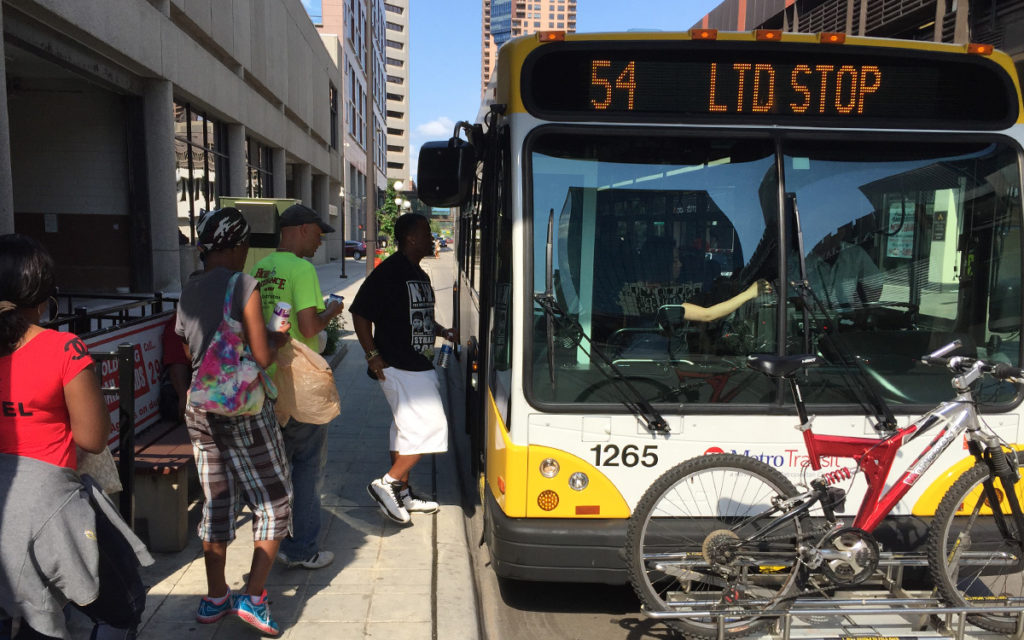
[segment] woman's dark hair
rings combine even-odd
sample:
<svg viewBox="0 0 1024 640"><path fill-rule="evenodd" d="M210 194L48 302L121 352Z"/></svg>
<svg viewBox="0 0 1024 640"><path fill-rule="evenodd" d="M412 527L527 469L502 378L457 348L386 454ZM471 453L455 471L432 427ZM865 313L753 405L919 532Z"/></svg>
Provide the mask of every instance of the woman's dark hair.
<svg viewBox="0 0 1024 640"><path fill-rule="evenodd" d="M0 310L0 357L11 353L29 326L29 322L18 310L38 306L55 292L54 265L52 257L40 243L30 237L19 234L0 235L0 303L7 302L17 306L14 310Z"/></svg>

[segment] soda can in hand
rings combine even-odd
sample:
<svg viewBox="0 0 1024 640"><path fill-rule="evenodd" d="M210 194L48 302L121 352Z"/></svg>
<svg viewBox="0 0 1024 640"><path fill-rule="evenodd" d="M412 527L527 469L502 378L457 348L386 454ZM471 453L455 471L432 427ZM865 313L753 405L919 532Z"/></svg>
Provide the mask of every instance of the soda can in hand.
<svg viewBox="0 0 1024 640"><path fill-rule="evenodd" d="M291 304L284 302L278 302L275 306L269 323L268 324L268 329L273 332L281 332L283 325L289 321L291 309Z"/></svg>
<svg viewBox="0 0 1024 640"><path fill-rule="evenodd" d="M452 351L452 342L445 340L440 350L437 360L438 367L447 369Z"/></svg>

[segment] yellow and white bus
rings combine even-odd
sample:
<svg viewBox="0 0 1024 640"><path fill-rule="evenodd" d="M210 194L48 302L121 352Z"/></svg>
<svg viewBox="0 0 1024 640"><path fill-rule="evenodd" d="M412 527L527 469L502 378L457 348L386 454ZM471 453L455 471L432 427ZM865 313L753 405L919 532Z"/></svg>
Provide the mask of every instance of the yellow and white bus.
<svg viewBox="0 0 1024 640"><path fill-rule="evenodd" d="M806 471L789 390L744 367L748 353L818 353L831 364L809 370L802 384L818 433L875 434L879 423L900 424L952 394L946 370L921 365L918 357L959 337L968 353L1021 366L1021 212L1022 108L1016 73L1010 59L992 48L774 31L728 33L697 29L687 33L541 34L511 40L499 52L493 99L476 125L460 123L452 140L425 145L420 160L419 191L428 204L457 205L458 317L469 429L484 481L485 537L497 574L515 579L622 582L625 522L645 489L673 464L706 452L735 452L764 460L798 483ZM877 535L887 548L914 550L943 491L970 463L966 450L953 446L901 503ZM986 420L1007 442L1020 442L1021 392L1015 385L992 381L979 391ZM737 309L707 322L693 305L712 306L743 294ZM849 481L847 509L856 509L865 487L859 474ZM821 305L802 304L793 281L807 281ZM916 456L924 442L907 445L901 455ZM772 284L752 292L749 287L761 279Z"/></svg>

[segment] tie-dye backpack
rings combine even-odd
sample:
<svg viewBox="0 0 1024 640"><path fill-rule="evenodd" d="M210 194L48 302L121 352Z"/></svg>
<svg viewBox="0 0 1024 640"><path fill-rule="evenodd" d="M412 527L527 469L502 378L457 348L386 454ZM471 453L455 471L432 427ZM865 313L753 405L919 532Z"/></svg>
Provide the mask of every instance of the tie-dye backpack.
<svg viewBox="0 0 1024 640"><path fill-rule="evenodd" d="M254 415L261 412L266 395L276 399L277 390L271 378L254 360L249 345L243 340L241 322L230 318L231 303L239 273L235 273L229 280L223 306L223 318L194 376L187 400L195 408L211 413L227 416Z"/></svg>

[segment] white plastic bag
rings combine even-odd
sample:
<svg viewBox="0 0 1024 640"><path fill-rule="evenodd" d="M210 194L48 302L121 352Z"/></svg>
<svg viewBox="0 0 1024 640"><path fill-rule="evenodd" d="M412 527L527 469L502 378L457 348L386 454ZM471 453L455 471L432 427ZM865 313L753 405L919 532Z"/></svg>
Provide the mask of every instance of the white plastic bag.
<svg viewBox="0 0 1024 640"><path fill-rule="evenodd" d="M274 410L282 427L293 417L296 421L312 424L326 424L340 415L340 400L331 368L325 359L300 341L293 339L279 350L276 362L277 366L274 379L279 394Z"/></svg>
<svg viewBox="0 0 1024 640"><path fill-rule="evenodd" d="M77 458L78 464L77 471L79 475L90 475L106 494L118 493L123 490L119 475L119 470L110 450L105 447L101 452L96 454L88 452L80 448L77 449Z"/></svg>

